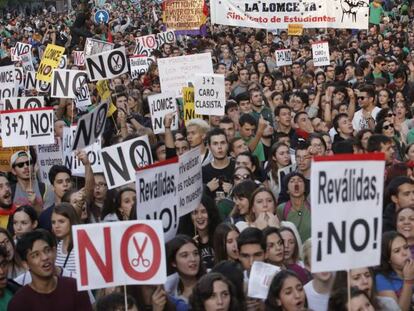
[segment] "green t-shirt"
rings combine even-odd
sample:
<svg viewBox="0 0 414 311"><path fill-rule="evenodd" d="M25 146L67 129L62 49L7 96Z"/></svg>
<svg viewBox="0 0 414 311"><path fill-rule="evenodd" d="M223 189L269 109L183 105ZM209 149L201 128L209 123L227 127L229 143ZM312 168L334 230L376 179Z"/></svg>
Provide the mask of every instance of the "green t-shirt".
<svg viewBox="0 0 414 311"><path fill-rule="evenodd" d="M373 2L369 4L370 9L369 18L369 23L376 25L379 25L381 20L381 17L384 12L384 10L382 6L380 5L376 7Z"/></svg>
<svg viewBox="0 0 414 311"><path fill-rule="evenodd" d="M273 114L270 108L266 106L263 106L262 110L259 112L253 111L248 114L250 114L258 121L260 117L261 116L273 126L274 126L273 115Z"/></svg>
<svg viewBox="0 0 414 311"><path fill-rule="evenodd" d="M294 223L303 242L311 237L311 213L309 205L306 202L304 207L303 205L300 210L297 211L291 207L285 218L286 213L284 210L287 204L290 204L290 201L278 205L277 210L277 214L280 220L285 221L289 221Z"/></svg>
<svg viewBox="0 0 414 311"><path fill-rule="evenodd" d="M13 296L12 292L10 290L6 289L5 290L3 297L0 298L0 310L7 310L8 305Z"/></svg>
<svg viewBox="0 0 414 311"><path fill-rule="evenodd" d="M264 150L264 149L263 145L260 140L255 149L255 150L251 153L256 156L260 162L262 162L266 160ZM248 146L252 138L247 139L243 138L243 139ZM237 136L240 137L240 135Z"/></svg>

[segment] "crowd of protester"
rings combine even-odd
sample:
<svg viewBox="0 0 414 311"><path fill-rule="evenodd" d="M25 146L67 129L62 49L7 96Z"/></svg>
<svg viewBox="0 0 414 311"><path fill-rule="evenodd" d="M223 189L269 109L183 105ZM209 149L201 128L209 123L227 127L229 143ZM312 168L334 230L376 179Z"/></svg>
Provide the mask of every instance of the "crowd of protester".
<svg viewBox="0 0 414 311"><path fill-rule="evenodd" d="M105 147L147 134L155 161L162 161L200 147L204 190L199 206L189 214L180 218L177 235L165 245L168 279L167 284L126 286L89 291L78 291L76 285L76 268L72 234L72 225L136 219L136 192L134 184L109 190L104 174L94 172L85 151L77 151L76 155L85 167L85 178L75 177L69 167L55 164L48 173L49 183L41 183L35 148L23 148L10 157L10 171L0 174L0 310L126 310L174 310L316 310L413 310L414 262L414 102L414 4L405 0L375 0L370 3L370 21L368 30L305 29L303 36L289 36L286 30L269 31L207 24L204 35L178 36L174 44L165 44L152 52L155 59L210 52L215 73L225 75L226 115L192 119L185 125L181 118L179 130L171 131L172 114L165 116L165 134L153 135L148 96L161 92L159 72L155 61L147 72L134 79L127 73L110 80L111 100L117 109L107 120L101 144ZM336 272L311 273L311 201L309 196L311 164L313 156L380 152L385 154L382 251L380 265ZM83 69L73 65L72 51L83 51L86 38L93 38L125 46L129 57L134 54L136 37L163 31L161 5L147 0L137 3L115 0L105 4L111 15L109 24L93 23L94 3L73 3L73 11L61 13L54 9L17 11L9 11L0 22L0 66L12 65L10 49L18 42L31 43L34 67L38 67L47 44L52 43L65 47L69 69ZM55 137L62 139L63 128L75 124L84 111L77 109L72 100L54 98L34 90L20 90L19 96L45 96L47 105L55 107ZM281 268L271 281L267 298L263 300L247 297L247 288L252 266L258 260ZM331 65L319 68L313 65L311 43L320 40L329 41ZM291 48L293 65L280 67L276 65L275 50ZM93 107L99 105L101 99L95 82L88 82Z"/></svg>

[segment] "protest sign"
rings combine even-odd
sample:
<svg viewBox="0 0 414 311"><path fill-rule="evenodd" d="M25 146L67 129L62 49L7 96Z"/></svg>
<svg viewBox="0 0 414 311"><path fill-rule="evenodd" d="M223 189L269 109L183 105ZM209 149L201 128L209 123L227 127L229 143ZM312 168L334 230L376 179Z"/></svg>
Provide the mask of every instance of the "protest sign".
<svg viewBox="0 0 414 311"><path fill-rule="evenodd" d="M281 49L275 51L276 61L276 66L279 66L277 67L292 65L291 49Z"/></svg>
<svg viewBox="0 0 414 311"><path fill-rule="evenodd" d="M63 134L63 141L62 145L63 151L63 161L65 166L71 169L72 175L77 176L84 176L85 172L85 168L83 164L75 154L72 150L73 140L78 126L74 125L70 127L64 127ZM87 154L92 167L93 173L103 172L103 168L101 164L101 141L99 138L95 143L88 147L84 148L84 150Z"/></svg>
<svg viewBox="0 0 414 311"><path fill-rule="evenodd" d="M84 79L84 82L80 82L80 86L77 90L76 97L74 101L77 108L87 107L91 105L92 105L88 84L86 80L86 75Z"/></svg>
<svg viewBox="0 0 414 311"><path fill-rule="evenodd" d="M77 66L81 67L84 66L85 62L85 52L83 51L74 51L72 52L74 63L74 65Z"/></svg>
<svg viewBox="0 0 414 311"><path fill-rule="evenodd" d="M15 47L11 47L10 49L11 61L14 62L18 62L20 60L18 56L17 56L15 51Z"/></svg>
<svg viewBox="0 0 414 311"><path fill-rule="evenodd" d="M108 108L108 103L103 103L98 106L91 112L84 115L78 120L77 129L74 137L74 141L72 145L72 150L83 149L88 146L92 145L102 134L105 128L106 119Z"/></svg>
<svg viewBox="0 0 414 311"><path fill-rule="evenodd" d="M99 40L90 38L87 38L85 43L84 52L85 57L88 56L108 51L112 50L114 46L114 44L109 42Z"/></svg>
<svg viewBox="0 0 414 311"><path fill-rule="evenodd" d="M381 247L382 214L384 173L385 163L383 154L337 155L326 157L315 157L312 163L311 172L311 197L312 215L311 219L312 233L312 272L346 270L363 267L377 266L380 262Z"/></svg>
<svg viewBox="0 0 414 311"><path fill-rule="evenodd" d="M225 115L225 107L226 101L224 81L224 75L216 74L208 75L210 74L197 74L194 81L195 97L195 113L203 115L210 115L221 116Z"/></svg>
<svg viewBox="0 0 414 311"><path fill-rule="evenodd" d="M133 57L129 58L130 64L130 71L131 77L132 79L136 79L140 76L146 73L147 73L149 66L156 60L152 57L140 56L135 56L137 57Z"/></svg>
<svg viewBox="0 0 414 311"><path fill-rule="evenodd" d="M277 173L279 185L281 185L283 184L283 180L285 177L287 175L292 172L296 170L296 164L293 164L289 165L280 169L278 169Z"/></svg>
<svg viewBox="0 0 414 311"><path fill-rule="evenodd" d="M45 93L49 93L51 86L51 84L47 82L39 81L41 80L36 80L36 73L34 72L26 72L26 76L24 84L24 89L27 91L37 90L38 92Z"/></svg>
<svg viewBox="0 0 414 311"><path fill-rule="evenodd" d="M24 72L36 71L33 64L31 52L29 52L29 53L21 55L20 56L20 61L21 61Z"/></svg>
<svg viewBox="0 0 414 311"><path fill-rule="evenodd" d="M44 107L44 97L42 96L35 96L31 97L15 97L5 98L3 101L3 109L6 110L29 109L32 108L37 108Z"/></svg>
<svg viewBox="0 0 414 311"><path fill-rule="evenodd" d="M179 175L178 184L179 206L179 215L180 217L189 213L196 209L201 201L202 191L203 193L202 174L202 164L200 160L200 147L188 151L179 157Z"/></svg>
<svg viewBox="0 0 414 311"><path fill-rule="evenodd" d="M166 43L169 44L174 44L176 41L176 37L174 31L165 31L167 32L163 32L140 37L135 38L137 44L136 51L135 55L145 55L149 56L150 54L145 53L141 54L139 52L140 48L137 46L140 46L151 53L154 49L158 49L162 47L162 45Z"/></svg>
<svg viewBox="0 0 414 311"><path fill-rule="evenodd" d="M0 102L1 102L3 98L9 97L13 97L15 94L15 68L14 64L9 66L4 66L0 67Z"/></svg>
<svg viewBox="0 0 414 311"><path fill-rule="evenodd" d="M153 95L148 97L148 101L150 109L152 123L154 134L160 134L165 133L164 118L167 113L175 112L173 118L171 126L171 130L178 130L178 112L175 95L172 91L164 93Z"/></svg>
<svg viewBox="0 0 414 311"><path fill-rule="evenodd" d="M73 239L76 269L77 290L87 290L125 285L140 284L147 284L158 285L166 282L166 261L162 223L158 221L150 221L138 220L107 223L80 225L73 226Z"/></svg>
<svg viewBox="0 0 414 311"><path fill-rule="evenodd" d="M2 111L0 115L1 125L2 141L3 147L9 147L26 146L44 144L50 144L54 142L54 124L53 120L54 112L53 107L45 107L41 108L27 109Z"/></svg>
<svg viewBox="0 0 414 311"><path fill-rule="evenodd" d="M317 42L312 44L312 50L313 60L314 66L325 66L330 65L330 61L329 44L328 42Z"/></svg>
<svg viewBox="0 0 414 311"><path fill-rule="evenodd" d="M104 148L101 151L101 156L103 163L105 177L108 185L108 189L115 188L135 181L135 173L138 169L152 164L153 160L151 151L151 147L148 140L148 136L143 136Z"/></svg>
<svg viewBox="0 0 414 311"><path fill-rule="evenodd" d="M50 184L49 177L48 179L48 174L50 170L53 165L64 165L62 156L63 152L62 147L62 142L60 138L55 138L54 144L46 145L40 145L36 146L37 154L37 161L39 168L39 172L40 180L46 184Z"/></svg>
<svg viewBox="0 0 414 311"><path fill-rule="evenodd" d="M27 43L17 42L13 50L11 51L11 55L13 59L21 60L20 59L21 55L31 54L31 50L32 46L31 45Z"/></svg>
<svg viewBox="0 0 414 311"><path fill-rule="evenodd" d="M192 119L198 118L202 118L202 116L198 114L195 114L194 99L194 87L185 87L182 89L183 99L183 106L184 122L187 126L187 122Z"/></svg>
<svg viewBox="0 0 414 311"><path fill-rule="evenodd" d="M304 27L303 24L289 24L288 27L288 35L291 36L302 36L303 34Z"/></svg>
<svg viewBox="0 0 414 311"><path fill-rule="evenodd" d="M10 148L5 148L1 147L2 145L2 141L0 140L0 171L5 172L10 172L11 170L10 159L13 154L19 151L21 151L22 148L18 147Z"/></svg>
<svg viewBox="0 0 414 311"><path fill-rule="evenodd" d="M177 57L161 58L157 60L161 87L162 92L174 91L177 97L181 97L182 88L187 86L187 83L192 76L197 72L201 72L207 74L213 74L212 60L210 53L203 53L201 54L197 54L181 56Z"/></svg>
<svg viewBox="0 0 414 311"><path fill-rule="evenodd" d="M66 69L67 65L67 55L62 55L61 60L60 58L60 62L57 68L58 69Z"/></svg>
<svg viewBox="0 0 414 311"><path fill-rule="evenodd" d="M70 98L75 99L80 92L82 88L83 84L87 84L87 75L86 71L72 70L59 70L57 69L53 71L51 85L51 97L60 98Z"/></svg>
<svg viewBox="0 0 414 311"><path fill-rule="evenodd" d="M16 67L14 68L15 72L15 77L14 75L15 83L15 94L19 94L18 90L20 89L24 89L25 78L23 70L24 69L20 67Z"/></svg>
<svg viewBox="0 0 414 311"><path fill-rule="evenodd" d="M195 30L198 32L191 32L194 34L199 34L200 27L206 23L208 13L208 9L206 8L204 0L173 0L171 1L165 1L163 5L163 23L166 25L167 29L172 29L176 31L181 34L185 34L189 31L193 31Z"/></svg>
<svg viewBox="0 0 414 311"><path fill-rule="evenodd" d="M302 24L304 28L315 28L368 29L369 7L369 1L365 0L355 1L351 3L348 1L341 1L341 3L333 5L331 0L310 1L264 0L260 2L239 0L216 0L210 2L211 22L214 24L267 29L287 29L290 24Z"/></svg>
<svg viewBox="0 0 414 311"><path fill-rule="evenodd" d="M174 158L161 162L159 162L141 169L136 172L136 186L137 200L136 213L138 219L157 220L161 220L163 225L164 234L166 242L172 239L177 233L179 218L178 211L179 199L177 195L177 184L179 177L178 158Z"/></svg>
<svg viewBox="0 0 414 311"><path fill-rule="evenodd" d="M116 77L128 71L127 58L125 52L125 46L112 50L98 54L91 55L86 57L86 63L85 63L88 74L91 81L97 81L103 79L108 79Z"/></svg>
<svg viewBox="0 0 414 311"><path fill-rule="evenodd" d="M267 298L270 285L275 275L281 271L280 267L276 266L277 265L269 264L264 262L254 261L250 271L247 296L251 298L255 298L264 300Z"/></svg>
<svg viewBox="0 0 414 311"><path fill-rule="evenodd" d="M37 72L36 79L40 81L48 82L50 83L52 79L52 73L54 69L58 68L61 61L62 56L66 48L56 45L48 44L45 51Z"/></svg>

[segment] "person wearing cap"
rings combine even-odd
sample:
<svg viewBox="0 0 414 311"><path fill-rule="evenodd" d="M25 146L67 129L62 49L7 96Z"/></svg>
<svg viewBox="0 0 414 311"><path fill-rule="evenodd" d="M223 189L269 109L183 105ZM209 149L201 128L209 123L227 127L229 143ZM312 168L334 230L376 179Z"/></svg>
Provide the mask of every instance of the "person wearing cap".
<svg viewBox="0 0 414 311"><path fill-rule="evenodd" d="M10 160L11 168L11 172L16 178L16 183L11 185L13 202L16 206L28 205L31 206L40 214L44 207L52 206L53 202L53 196L44 183L38 181L33 171L33 165L31 156L25 151L18 151L12 155Z"/></svg>

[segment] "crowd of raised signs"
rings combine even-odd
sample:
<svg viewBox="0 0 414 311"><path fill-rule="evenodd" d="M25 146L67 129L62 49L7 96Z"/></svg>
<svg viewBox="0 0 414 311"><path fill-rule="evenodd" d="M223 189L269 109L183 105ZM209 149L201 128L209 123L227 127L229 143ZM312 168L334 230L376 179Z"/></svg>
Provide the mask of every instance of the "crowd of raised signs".
<svg viewBox="0 0 414 311"><path fill-rule="evenodd" d="M301 36L290 36L286 30L267 30L206 24L200 35L176 35L148 50L143 71L129 71L105 80L87 81L91 106L76 105L74 99L52 97L50 88L22 83L13 97L43 97L45 106L54 108L54 136L58 142L80 119L105 101L107 117L99 148L105 148L144 136L151 149L147 163L155 163L179 156L198 148L202 172L203 189L198 207L179 219L177 231L165 242L165 258L168 280L165 284L117 286L78 292L76 283L77 265L72 226L80 224L119 222L137 219L137 202L170 191L167 178L159 177L156 191L151 183L136 186L133 179L119 187L114 175L126 178L125 166L114 164L116 152L106 152L104 160L112 165L112 174L98 168L85 150L76 150L72 160L47 166L54 147L24 146L14 148L0 177L0 310L124 310L127 304L129 310L316 310L413 310L414 304L414 81L414 4L407 0L375 0L370 3L369 30L333 29L305 29ZM312 273L310 176L312 157L350 154L385 153L381 256L379 265L343 271ZM147 0L135 2L114 0L104 4L111 16L108 24L94 22L95 3L74 3L71 13L58 13L54 7L26 9L24 13L6 9L0 23L0 66L22 67L23 59L13 57L18 42L31 45L31 64L36 72L49 43L64 48L66 69L85 70L77 52L84 52L86 39L106 41L105 51L124 47L128 58L141 51L135 38L164 32L161 4ZM224 107L218 98L225 95L224 115L195 115L184 111L183 96L161 98L150 106L148 98L161 92L163 82L180 71L178 62L167 58L207 53L211 55L205 65L211 61L214 74L224 76L221 95L213 80L203 79L212 86L201 91L195 87L196 109L219 111ZM311 44L320 41L329 42L329 65L315 67ZM154 258L144 251L148 243L146 237L131 265L147 267ZM154 123L152 113L172 108L179 112L165 113ZM167 73L157 67L166 58L172 69ZM193 75L207 72L187 72L190 83ZM99 272L109 263L102 259ZM82 256L98 257L96 252ZM80 174L73 162L82 168ZM95 73L104 74L94 66ZM328 186L327 193L336 191Z"/></svg>

